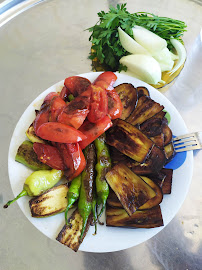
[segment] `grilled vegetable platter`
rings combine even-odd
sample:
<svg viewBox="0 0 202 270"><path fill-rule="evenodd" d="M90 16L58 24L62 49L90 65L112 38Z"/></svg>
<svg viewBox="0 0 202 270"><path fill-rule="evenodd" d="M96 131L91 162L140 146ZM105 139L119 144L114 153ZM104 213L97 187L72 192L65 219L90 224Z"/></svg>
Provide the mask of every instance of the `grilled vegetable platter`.
<svg viewBox="0 0 202 270"><path fill-rule="evenodd" d="M140 243L150 238L162 229L173 217L180 206L185 195L184 191L188 185L192 160L189 154L181 167L177 170L164 167L176 156L172 147L173 125L175 133L186 128L182 119L176 110L165 97L152 87L134 78L109 71L88 73L69 77L46 90L34 101L30 105L22 116L15 129L9 151L9 175L13 191L16 197L5 204L5 208L17 200L20 207L31 222L48 237L54 239L75 251L79 250L100 252L120 250ZM178 186L182 181L180 175L182 169L188 172L184 179L184 186L178 191ZM168 113L172 120L168 125ZM177 199L175 204L173 197Z"/></svg>

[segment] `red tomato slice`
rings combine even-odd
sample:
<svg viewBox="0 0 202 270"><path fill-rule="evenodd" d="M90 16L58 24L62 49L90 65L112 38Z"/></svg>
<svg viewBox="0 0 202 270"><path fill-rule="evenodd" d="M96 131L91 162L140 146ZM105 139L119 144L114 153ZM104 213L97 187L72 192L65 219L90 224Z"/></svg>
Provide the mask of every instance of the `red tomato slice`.
<svg viewBox="0 0 202 270"><path fill-rule="evenodd" d="M54 92L50 92L44 99L44 103L48 104L46 103L50 104L51 100L55 97L58 97L60 95L58 93Z"/></svg>
<svg viewBox="0 0 202 270"><path fill-rule="evenodd" d="M85 135L86 135L87 138L81 142L79 142L81 149L83 149L92 142L98 137L102 134L108 129L112 126L112 124L111 119L107 116L104 117L104 118L96 123L92 123L87 120L84 123L80 128L79 130Z"/></svg>
<svg viewBox="0 0 202 270"><path fill-rule="evenodd" d="M94 82L94 83L92 84L97 85L103 88L104 89L108 90L112 90L113 89L113 85L117 79L117 77L114 73L110 71L106 71L106 72L101 73L98 77Z"/></svg>
<svg viewBox="0 0 202 270"><path fill-rule="evenodd" d="M91 98L90 111L87 117L90 122L95 123L99 121L104 118L107 114L108 110L108 100L106 90L96 85L92 85L88 88L91 88Z"/></svg>
<svg viewBox="0 0 202 270"><path fill-rule="evenodd" d="M55 142L66 143L75 143L83 140L86 139L86 136L81 132L72 127L66 125L62 123L54 122L48 122L39 126L39 127L37 130L37 135L43 139Z"/></svg>
<svg viewBox="0 0 202 270"><path fill-rule="evenodd" d="M49 119L50 111L49 106L45 106L47 107L44 107L44 109L40 110L37 115L35 119L33 124L36 135L38 136L38 128L43 124L49 121Z"/></svg>
<svg viewBox="0 0 202 270"><path fill-rule="evenodd" d="M62 144L58 143L57 146L58 149L63 159L65 166L66 167L64 172L65 174L69 179L70 180L74 178L80 174L83 170L85 168L86 164L85 158L81 149L78 143L66 144Z"/></svg>
<svg viewBox="0 0 202 270"><path fill-rule="evenodd" d="M85 91L91 83L88 79L78 76L72 76L65 79L64 84L67 88L71 94L73 94L74 97L76 97Z"/></svg>
<svg viewBox="0 0 202 270"><path fill-rule="evenodd" d="M68 99L68 97L70 93L67 88L68 87L64 86L61 91L60 93L60 97L65 101L69 100Z"/></svg>
<svg viewBox="0 0 202 270"><path fill-rule="evenodd" d="M59 97L54 97L51 102L50 109L50 117L49 121L52 122L56 122L57 120L58 115L60 114L64 107L66 107L66 103L65 102L62 98L58 96Z"/></svg>
<svg viewBox="0 0 202 270"><path fill-rule="evenodd" d="M119 96L115 90L112 90L107 92L108 100L108 114L112 120L119 118L120 118L123 110L123 106L121 100Z"/></svg>
<svg viewBox="0 0 202 270"><path fill-rule="evenodd" d="M89 109L91 97L91 89L89 89L85 91L80 95L76 97L76 98L66 105L58 117L57 121L73 127L77 129L82 125L87 116L89 112Z"/></svg>
<svg viewBox="0 0 202 270"><path fill-rule="evenodd" d="M52 168L58 170L65 170L65 166L63 162L63 160L57 148L52 146L41 143L34 142L36 143L33 144L33 148L38 158L41 162L46 164Z"/></svg>

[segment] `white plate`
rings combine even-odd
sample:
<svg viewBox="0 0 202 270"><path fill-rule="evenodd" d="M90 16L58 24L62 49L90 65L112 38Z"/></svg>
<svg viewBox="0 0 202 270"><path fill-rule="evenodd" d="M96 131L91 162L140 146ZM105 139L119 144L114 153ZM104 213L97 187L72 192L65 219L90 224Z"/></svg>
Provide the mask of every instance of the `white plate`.
<svg viewBox="0 0 202 270"><path fill-rule="evenodd" d="M146 229L139 229L115 228L98 225L98 232L96 236L93 236L94 231L94 227L91 227L79 250L91 252L111 252L121 250L135 246L151 238L163 229L173 218L176 215L184 200L188 191L192 176L193 160L193 152L191 151L186 154L184 163L178 168L174 170L172 190L172 194L164 196L163 202L161 204L161 208L164 222L164 226L158 228ZM15 161L15 157L17 150L20 145L26 138L25 132L34 119L35 115L35 109L39 109L40 106L44 98L49 92L56 91L61 91L64 81L61 81L48 89L41 94L30 104L21 117L17 124L12 137L9 150L8 163L9 176L12 189L15 196L19 194L22 189L25 179L29 176L32 171L21 164ZM176 109L164 95L149 85L134 78L121 74L117 73L118 79L115 85L119 85L121 83L132 83L135 87L140 86L146 86L150 92L151 98L165 106L171 117L171 121L169 125L172 130L174 135L178 135L186 133L187 129L182 118ZM24 214L35 227L48 237L56 241L55 239L64 224L64 212L55 216L41 219L33 218L31 216L29 206L29 197L23 197L17 201ZM79 75L88 78L91 82L101 73L99 72Z"/></svg>

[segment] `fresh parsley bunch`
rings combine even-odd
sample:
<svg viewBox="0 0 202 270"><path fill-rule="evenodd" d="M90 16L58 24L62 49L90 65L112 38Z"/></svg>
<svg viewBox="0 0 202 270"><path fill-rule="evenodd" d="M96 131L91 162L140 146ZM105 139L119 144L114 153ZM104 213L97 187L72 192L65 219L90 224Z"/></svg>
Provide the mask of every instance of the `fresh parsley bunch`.
<svg viewBox="0 0 202 270"><path fill-rule="evenodd" d="M104 65L106 70L116 71L120 71L125 68L119 63L120 58L128 54L123 48L119 40L118 32L117 28L120 27L128 34L133 38L132 28L136 25L141 26L153 32L163 38L167 41L168 47L170 49L172 48L172 44L170 42L170 38L180 39L186 29L186 25L184 22L165 17L159 17L153 14L145 12L129 13L126 8L126 4L117 5L116 9L110 5L109 12L102 11L98 13L99 20L96 25L87 29L92 33L89 39L92 43L91 52L89 58L97 61L102 65Z"/></svg>

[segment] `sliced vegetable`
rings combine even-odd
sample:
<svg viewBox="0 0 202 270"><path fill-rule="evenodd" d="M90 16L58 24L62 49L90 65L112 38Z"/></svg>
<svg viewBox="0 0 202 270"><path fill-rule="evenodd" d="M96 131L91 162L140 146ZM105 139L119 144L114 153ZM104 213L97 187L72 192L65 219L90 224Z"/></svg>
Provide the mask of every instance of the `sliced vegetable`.
<svg viewBox="0 0 202 270"><path fill-rule="evenodd" d="M88 79L83 77L77 76L72 76L65 79L64 84L68 90L68 94L72 93L74 97L76 97L80 95L80 94L87 90L88 87L91 83Z"/></svg>
<svg viewBox="0 0 202 270"><path fill-rule="evenodd" d="M147 88L142 86L140 86L135 89L137 89L138 97L139 98L144 95L144 96L148 96L149 98L150 94Z"/></svg>
<svg viewBox="0 0 202 270"><path fill-rule="evenodd" d="M119 39L122 46L126 51L132 54L141 54L150 55L149 51L143 46L141 46L143 45L132 38L125 32L119 27L118 26Z"/></svg>
<svg viewBox="0 0 202 270"><path fill-rule="evenodd" d="M17 151L15 158L16 161L21 163L33 170L46 170L51 168L41 162L40 162L33 148L33 143L29 141L24 141L19 147Z"/></svg>
<svg viewBox="0 0 202 270"><path fill-rule="evenodd" d="M171 194L172 186L173 173L173 169L168 169L164 168L160 171L164 174L165 174L165 177L161 187L162 189L163 194Z"/></svg>
<svg viewBox="0 0 202 270"><path fill-rule="evenodd" d="M81 239L81 235L83 223L83 219L78 210L76 209L70 217L68 221L68 225L65 224L64 226L58 235L56 239L58 241L71 249L76 252L78 251L79 247L87 233L89 229L92 218L92 216L90 215L86 224L85 230Z"/></svg>
<svg viewBox="0 0 202 270"><path fill-rule="evenodd" d="M136 25L133 29L133 36L134 38L137 42L139 44L152 54L160 51L167 47L167 43L165 39L164 39L147 29L141 26Z"/></svg>
<svg viewBox="0 0 202 270"><path fill-rule="evenodd" d="M65 169L64 173L68 180L69 181L76 177L82 172L86 165L86 161L82 151L78 143L65 144L61 143L57 143L56 146L60 153L63 159L63 163L65 164Z"/></svg>
<svg viewBox="0 0 202 270"><path fill-rule="evenodd" d="M150 178L143 176L140 177L154 190L156 194L155 197L154 197L147 201L144 205L140 206L138 210L141 210L150 209L160 204L163 198L163 194L161 188L153 181ZM107 200L107 204L112 207L124 208L123 207L121 203L115 193L110 189L110 192Z"/></svg>
<svg viewBox="0 0 202 270"><path fill-rule="evenodd" d="M33 144L33 149L37 156L39 161L40 161L45 164L54 169L61 170L65 170L65 166L63 162L63 160L57 148L46 144L38 143L37 142Z"/></svg>
<svg viewBox="0 0 202 270"><path fill-rule="evenodd" d="M137 175L132 172L128 167L123 164L119 163L120 164L115 165L105 176L108 183L117 196L124 208L130 216L141 206L144 205L147 201L156 196L156 194L154 190L147 184Z"/></svg>
<svg viewBox="0 0 202 270"><path fill-rule="evenodd" d="M164 50L159 51L156 53L152 55L154 59L156 59L160 65L161 69L162 72L166 71L170 71L173 67L174 63L174 60L171 58L173 58L170 52L167 47L163 49Z"/></svg>
<svg viewBox="0 0 202 270"><path fill-rule="evenodd" d="M33 123L32 123L26 132L26 135L27 137L32 143L37 142L41 143L45 143L45 141L38 137L35 132L34 128Z"/></svg>
<svg viewBox="0 0 202 270"><path fill-rule="evenodd" d="M62 123L54 122L49 122L47 123L43 123L42 126L41 124L37 130L37 135L43 139L55 142L66 143L75 143L86 139L86 137L83 133L79 131L74 128Z"/></svg>
<svg viewBox="0 0 202 270"><path fill-rule="evenodd" d="M149 154L153 146L153 142L143 134L140 130L123 120L119 119L117 119L114 125L107 133L107 140L106 140L109 145L113 146L119 150L121 152L131 158L139 162L144 162L146 158Z"/></svg>
<svg viewBox="0 0 202 270"><path fill-rule="evenodd" d="M57 98L57 96L55 97L51 100L50 109L50 116L49 121L52 122L56 122L59 114L60 114L64 107L66 107L66 103L65 102L62 98L58 96Z"/></svg>
<svg viewBox="0 0 202 270"><path fill-rule="evenodd" d="M89 112L87 116L88 120L92 123L95 123L99 121L104 118L107 114L108 110L108 102L107 93L105 89L96 85L92 85L90 86L91 90L91 100Z"/></svg>
<svg viewBox="0 0 202 270"><path fill-rule="evenodd" d="M186 52L185 48L181 42L179 40L171 38L170 41L173 46L177 52L178 57L179 55L179 60L178 58L177 62L174 67L171 71L170 73L172 74L178 70L184 63L186 59Z"/></svg>
<svg viewBox="0 0 202 270"><path fill-rule="evenodd" d="M50 189L41 195L34 198L29 201L29 205L32 217L40 218L55 215L59 213L64 212L67 205L67 195L68 187L65 183L61 185L57 186Z"/></svg>
<svg viewBox="0 0 202 270"><path fill-rule="evenodd" d="M61 91L60 94L60 96L65 102L68 101L68 97L70 93L66 86L64 84L64 86Z"/></svg>
<svg viewBox="0 0 202 270"><path fill-rule="evenodd" d="M57 119L58 122L71 126L77 129L82 125L87 116L89 112L89 108L91 99L91 89L89 89L83 92L66 105L59 115Z"/></svg>
<svg viewBox="0 0 202 270"><path fill-rule="evenodd" d="M150 98L146 96L142 96L138 99L138 103L135 109L127 119L127 122L131 123L132 125L141 124L150 118L164 109L164 107L165 106L161 105Z"/></svg>
<svg viewBox="0 0 202 270"><path fill-rule="evenodd" d="M123 107L123 110L121 116L118 118L120 118L123 120L124 120L129 117L129 116L134 109L135 109L137 102L137 89L131 84L127 83L123 83L115 87L114 91L115 90L119 96ZM109 103L110 105L110 102Z"/></svg>
<svg viewBox="0 0 202 270"><path fill-rule="evenodd" d="M152 56L141 54L130 55L124 56L120 59L120 64L127 67L128 70L134 73L134 76L143 81L150 84L157 84L160 80L161 82L161 69L159 64Z"/></svg>
<svg viewBox="0 0 202 270"><path fill-rule="evenodd" d="M127 213L124 209L114 208L108 206L106 210L106 225L109 226L117 227L140 228L153 228L163 226L163 221L160 206L157 206L151 209L147 210L137 211L130 216L129 217Z"/></svg>
<svg viewBox="0 0 202 270"><path fill-rule="evenodd" d="M113 89L113 90L107 92L108 102L108 114L112 120L114 120L118 118L121 118L123 110L123 105L121 100L117 92Z"/></svg>
<svg viewBox="0 0 202 270"><path fill-rule="evenodd" d="M86 120L79 130L80 131L86 136L86 139L79 143L81 148L82 149L83 149L97 138L112 126L112 124L111 119L107 116L104 117L104 118L96 123L92 123Z"/></svg>
<svg viewBox="0 0 202 270"><path fill-rule="evenodd" d="M93 84L101 87L106 90L111 90L113 89L113 85L117 79L117 78L116 74L110 71L106 71L106 72L101 73L94 82Z"/></svg>
<svg viewBox="0 0 202 270"><path fill-rule="evenodd" d="M38 112L33 124L34 128L35 134L40 137L39 133L38 135L38 130L41 125L48 122L49 120L50 112L50 108L51 107L47 106L46 107Z"/></svg>
<svg viewBox="0 0 202 270"><path fill-rule="evenodd" d="M155 191L156 195L156 196L147 201L144 205L143 205L138 209L141 210L150 209L158 205L162 202L163 198L163 194L161 188L154 182L149 178L145 176L141 176L142 179Z"/></svg>

